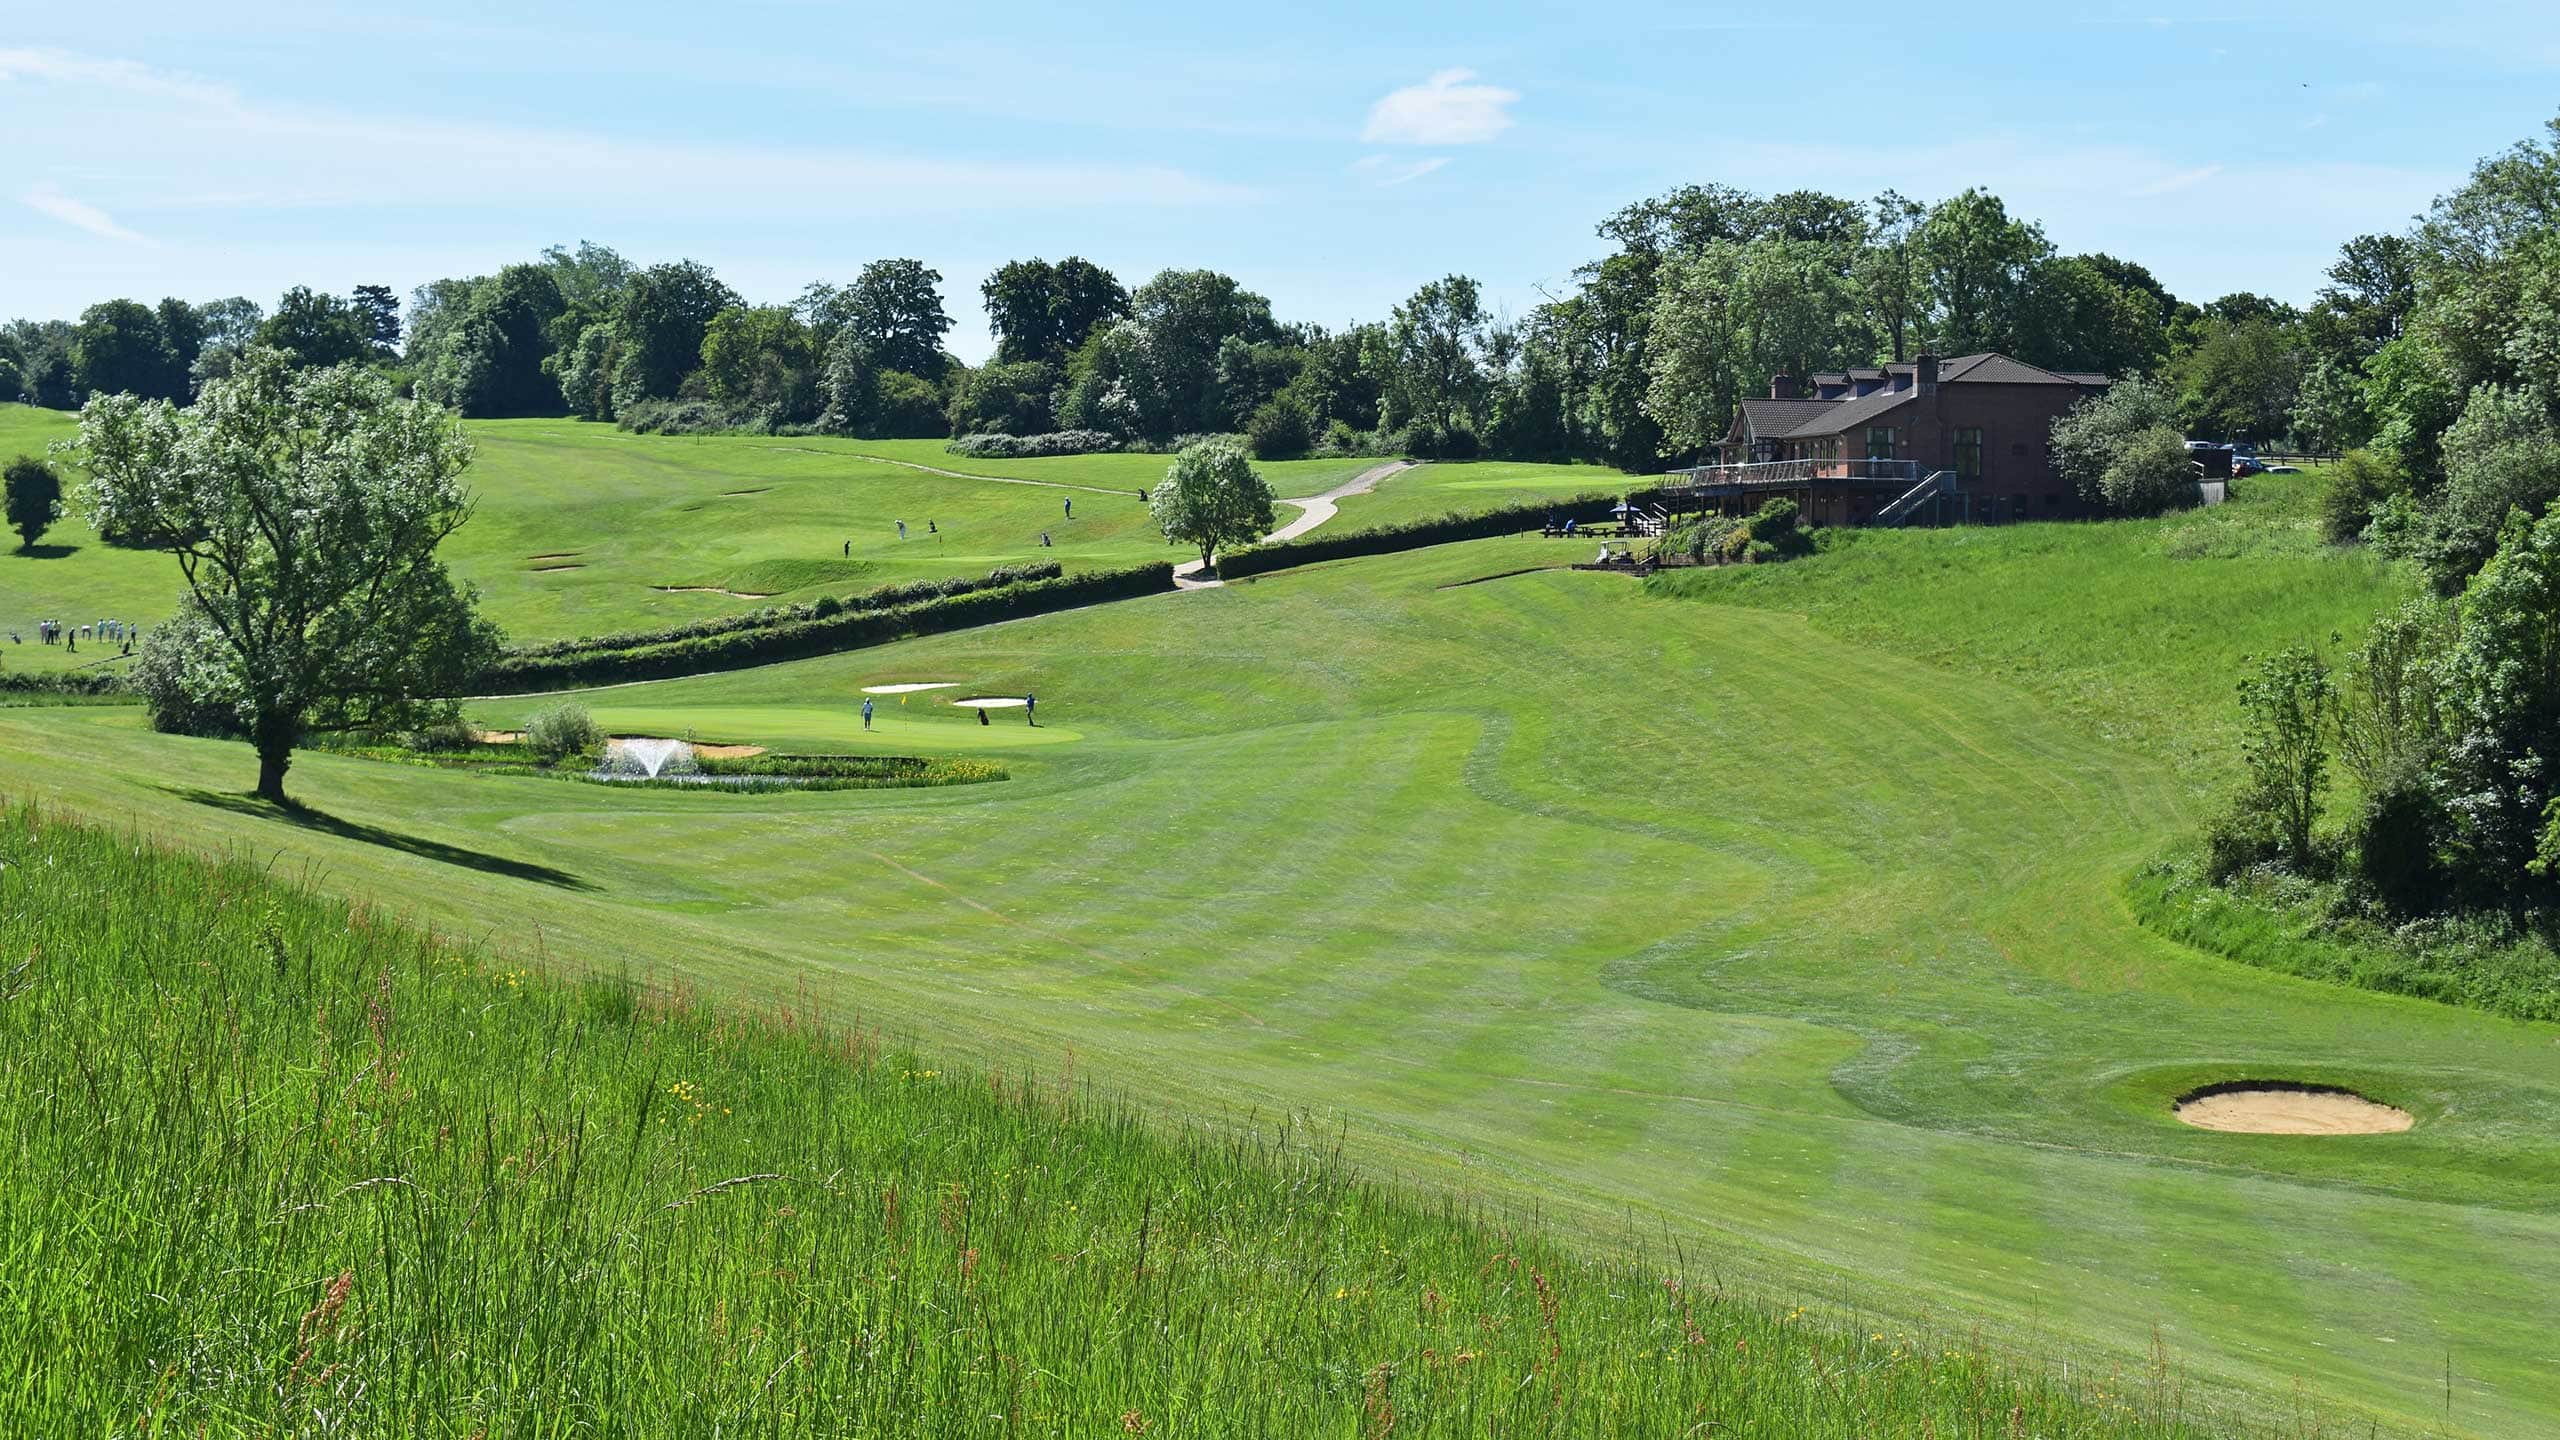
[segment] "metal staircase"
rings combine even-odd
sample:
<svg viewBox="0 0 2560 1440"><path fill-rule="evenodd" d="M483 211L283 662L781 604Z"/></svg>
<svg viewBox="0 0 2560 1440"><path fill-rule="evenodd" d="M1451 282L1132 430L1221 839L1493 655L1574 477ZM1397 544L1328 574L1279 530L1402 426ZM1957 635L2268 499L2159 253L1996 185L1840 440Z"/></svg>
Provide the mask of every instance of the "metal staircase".
<svg viewBox="0 0 2560 1440"><path fill-rule="evenodd" d="M1882 527L1897 527L1905 523L1920 506L1940 496L1961 496L1962 490L1959 477L1953 470L1939 470L1931 473L1876 512L1869 523Z"/></svg>

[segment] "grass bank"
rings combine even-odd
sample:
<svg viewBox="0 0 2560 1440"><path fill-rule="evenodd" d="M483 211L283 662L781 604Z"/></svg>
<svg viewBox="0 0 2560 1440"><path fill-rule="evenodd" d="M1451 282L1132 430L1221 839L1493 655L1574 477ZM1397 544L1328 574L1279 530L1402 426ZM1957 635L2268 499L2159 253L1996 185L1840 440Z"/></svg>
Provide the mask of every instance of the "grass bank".
<svg viewBox="0 0 2560 1440"><path fill-rule="evenodd" d="M1657 1266L1596 1263L1467 1202L1364 1181L1322 1135L1283 1121L1226 1132L1152 1124L1064 1072L949 1071L805 1010L709 1005L607 976L575 982L282 882L261 864L188 859L11 805L0 812L0 1105L14 1117L0 1174L0 1357L0 1395L25 1433L1410 1435L2200 1436L2168 1366L2127 1376L2017 1362L1956 1334L1819 1320L1721 1292L1707 1255Z"/></svg>

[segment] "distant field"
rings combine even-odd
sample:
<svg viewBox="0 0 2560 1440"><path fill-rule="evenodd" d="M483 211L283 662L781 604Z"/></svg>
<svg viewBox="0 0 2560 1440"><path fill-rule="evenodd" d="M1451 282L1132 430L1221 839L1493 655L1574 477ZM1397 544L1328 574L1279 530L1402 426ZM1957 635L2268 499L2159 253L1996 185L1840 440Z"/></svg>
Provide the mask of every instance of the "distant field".
<svg viewBox="0 0 2560 1440"><path fill-rule="evenodd" d="M918 578L984 572L997 566L1053 559L1073 571L1140 563L1173 555L1137 495L1162 477L1171 457L1121 454L1022 461L962 461L936 441L854 441L829 438L647 437L561 419L471 422L477 457L468 477L479 508L444 551L457 576L481 587L487 611L515 640L534 641L657 626ZM167 556L103 546L73 510L33 556L0 544L0 627L29 636L37 619L127 619L150 625L169 613L181 582ZM0 404L0 458L73 435L70 415ZM1287 461L1260 467L1282 496L1321 493L1379 462ZM0 633L0 666L45 670L118 663L91 649L8 645ZM989 477L973 479L930 473L914 465Z"/></svg>

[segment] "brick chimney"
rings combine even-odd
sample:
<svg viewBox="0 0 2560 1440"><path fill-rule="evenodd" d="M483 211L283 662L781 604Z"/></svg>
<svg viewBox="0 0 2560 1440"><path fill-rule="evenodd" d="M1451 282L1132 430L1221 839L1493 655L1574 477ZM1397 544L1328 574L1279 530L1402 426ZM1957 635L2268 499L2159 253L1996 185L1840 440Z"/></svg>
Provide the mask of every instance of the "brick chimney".
<svg viewBox="0 0 2560 1440"><path fill-rule="evenodd" d="M1784 374L1776 374L1771 378L1768 397L1773 400L1784 400L1797 398L1797 383L1794 377Z"/></svg>
<svg viewBox="0 0 2560 1440"><path fill-rule="evenodd" d="M1938 388L1939 372L1939 360L1933 353L1923 352L1916 356L1914 362L1915 388L1917 394L1921 396L1934 395Z"/></svg>

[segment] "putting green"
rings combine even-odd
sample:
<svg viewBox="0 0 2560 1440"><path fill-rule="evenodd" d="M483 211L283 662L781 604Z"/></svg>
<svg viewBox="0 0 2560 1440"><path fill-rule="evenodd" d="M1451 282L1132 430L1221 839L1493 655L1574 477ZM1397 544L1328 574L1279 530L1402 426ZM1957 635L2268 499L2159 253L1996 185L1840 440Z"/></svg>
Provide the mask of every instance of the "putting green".
<svg viewBox="0 0 2560 1440"><path fill-rule="evenodd" d="M1797 616L1653 597L1623 577L1548 571L1441 589L1536 562L1538 541L1494 541L1321 567L813 661L585 694L607 728L811 749L981 754L1008 764L1007 784L763 797L613 790L309 755L291 783L328 820L294 824L237 802L252 767L242 746L149 735L129 710L0 711L0 784L195 845L238 845L498 943L739 993L804 999L951 1053L1091 1075L1187 1113L1311 1112L1367 1159L1580 1229L1595 1243L1680 1243L1735 1282L1899 1316L1974 1319L2034 1345L2090 1345L2132 1370L2155 1334L2194 1379L2361 1408L2415 1428L2442 1419L2449 1353L2455 1431L2508 1435L2560 1427L2552 1338L2560 1307L2560 1029L2287 978L2198 955L2139 929L2118 898L2123 876L2192 824L2192 776L2107 741L2024 690L1832 637ZM2412 1114L2407 1133L2340 1138L2214 1133L2178 1123L2175 1098L2239 1074L2342 1086ZM1042 700L1043 726L980 725L944 703L877 707L893 728L860 734L860 685L945 675ZM478 724L519 724L533 700L473 706Z"/></svg>

